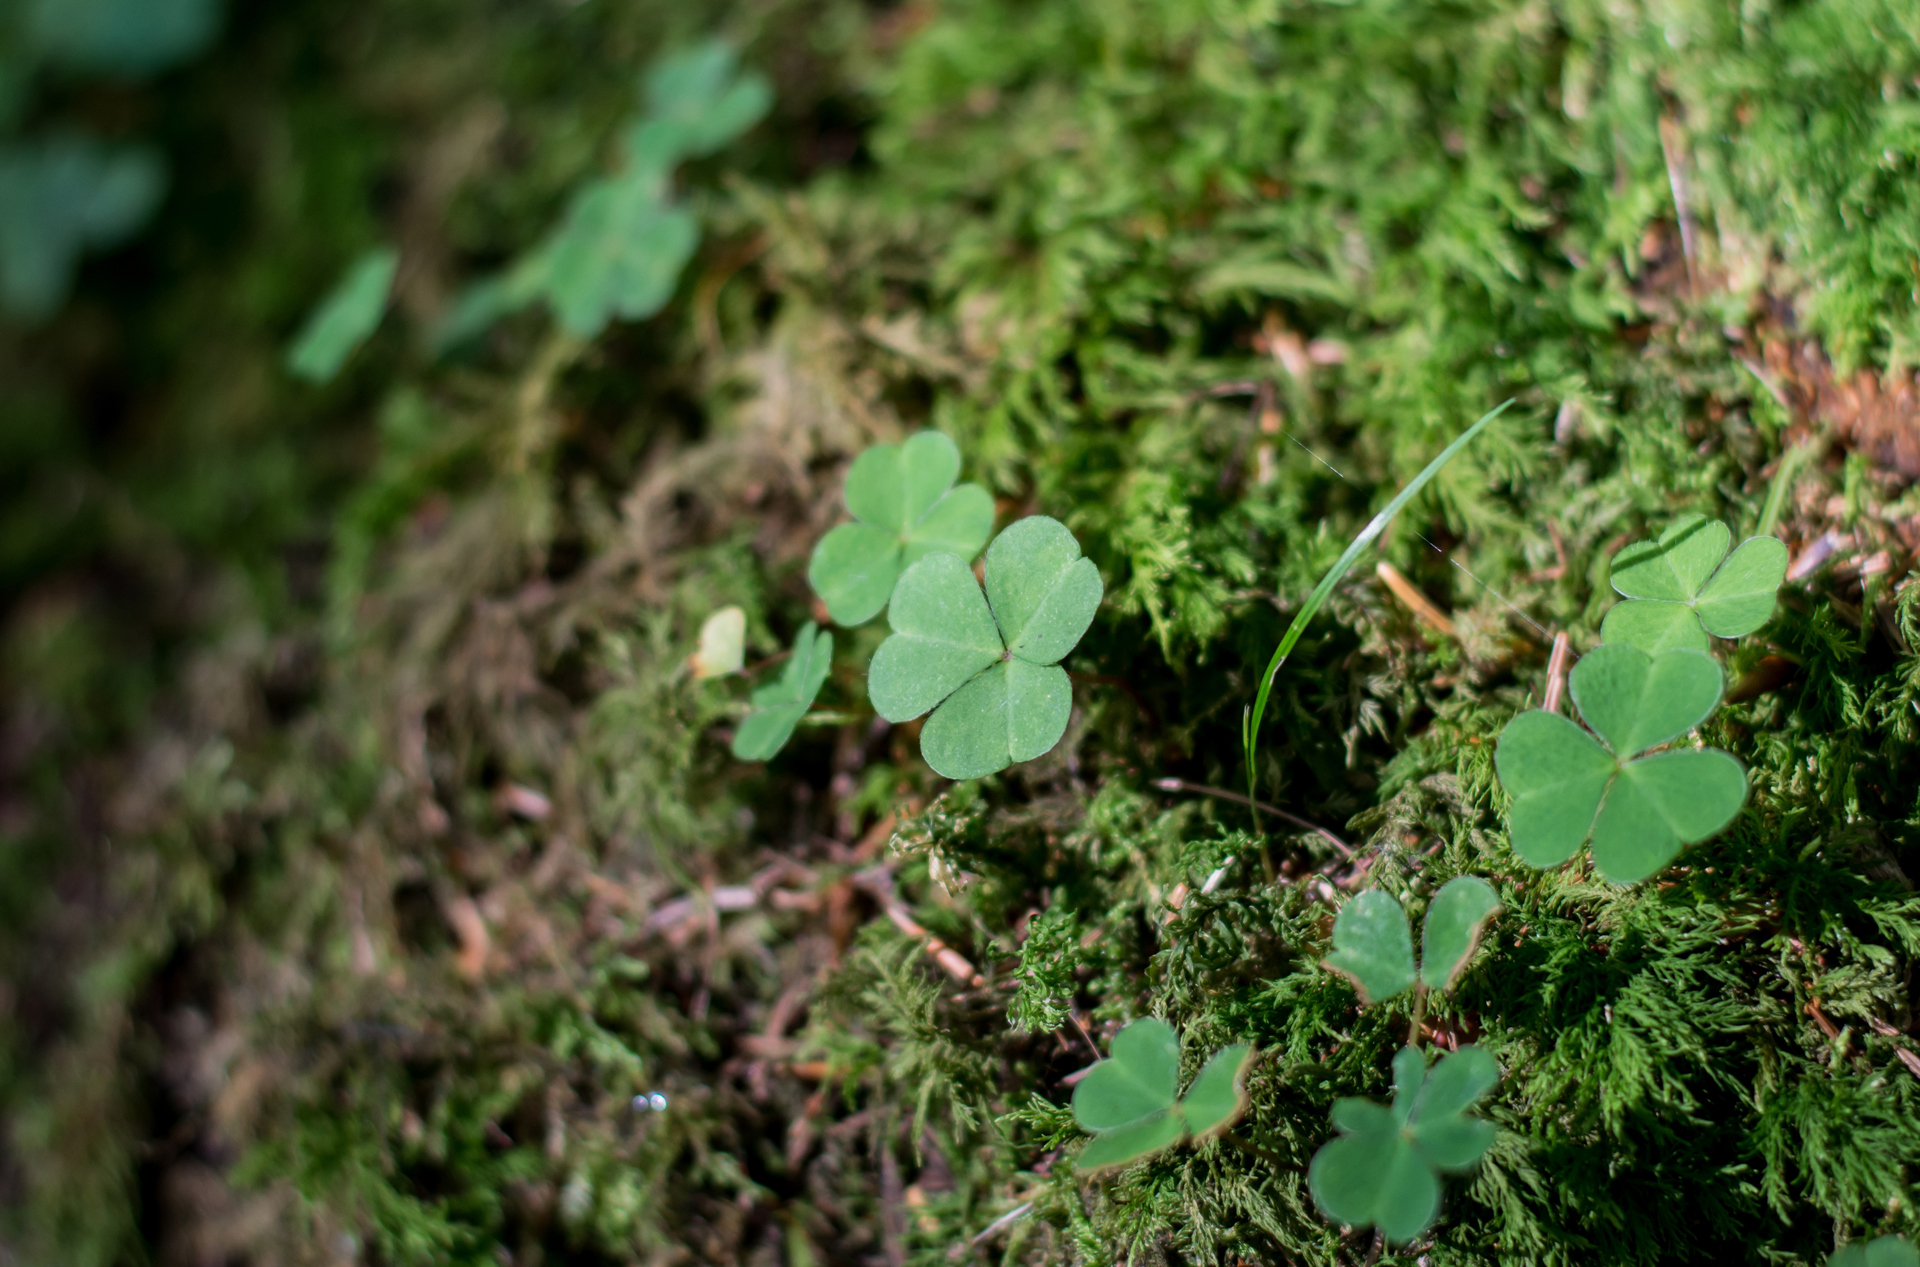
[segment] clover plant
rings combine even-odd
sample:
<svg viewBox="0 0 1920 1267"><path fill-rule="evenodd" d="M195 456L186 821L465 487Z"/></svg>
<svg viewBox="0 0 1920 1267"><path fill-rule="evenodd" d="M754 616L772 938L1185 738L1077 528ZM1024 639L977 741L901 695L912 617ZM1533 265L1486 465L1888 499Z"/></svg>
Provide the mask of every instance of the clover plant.
<svg viewBox="0 0 1920 1267"><path fill-rule="evenodd" d="M350 355L378 327L386 310L399 259L394 250L382 248L369 252L356 261L326 300L312 314L287 354L288 371L309 382L322 383L334 377Z"/></svg>
<svg viewBox="0 0 1920 1267"><path fill-rule="evenodd" d="M1071 705L1070 681L1058 662L1076 645L1089 626L1104 592L1100 575L1065 525L1043 515L1014 522L993 541L984 559L985 593L962 557L946 552L929 553L902 572L891 597L889 620L893 632L876 651L869 670L869 697L882 717L901 723L933 710L921 733L922 756L937 773L954 780L981 777L1049 752L1065 732Z"/></svg>
<svg viewBox="0 0 1920 1267"><path fill-rule="evenodd" d="M991 532L994 510L991 496L977 484L955 485L961 457L952 440L937 431L921 431L900 445L876 445L859 454L848 472L843 496L855 521L834 527L816 546L809 565L809 580L835 622L850 627L871 619L886 607L902 570L934 551L944 551L969 561L977 555Z"/></svg>
<svg viewBox="0 0 1920 1267"><path fill-rule="evenodd" d="M1432 990L1449 990L1476 949L1484 926L1501 910L1501 902L1490 884L1478 877L1462 875L1444 885L1429 904L1423 927L1420 968L1416 971L1408 920L1400 903L1382 890L1366 890L1347 903L1336 918L1332 937L1334 949L1323 965L1353 981L1365 1003L1378 1003L1399 995L1417 982Z"/></svg>
<svg viewBox="0 0 1920 1267"><path fill-rule="evenodd" d="M645 110L630 123L622 139L620 170L587 182L574 193L560 225L498 275L477 283L463 295L434 335L435 346L447 350L482 332L501 317L544 298L564 331L578 338L593 338L615 317L634 321L654 315L669 301L701 238L698 217L672 200L672 174L682 160L711 154L752 127L771 107L771 89L762 75L738 69L735 51L722 41L712 40L671 56L650 67L644 83Z"/></svg>
<svg viewBox="0 0 1920 1267"><path fill-rule="evenodd" d="M1531 866L1547 868L1567 861L1591 835L1593 861L1603 876L1621 885L1641 881L1666 866L1684 846L1714 835L1730 823L1746 800L1746 771L1732 755L1716 749L1679 749L1641 756L1688 733L1713 711L1725 686L1719 663L1702 651L1675 648L1652 655L1624 643L1609 643L1585 655L1570 674L1571 695L1590 731L1559 714L1536 709L1517 715L1502 731L1495 754L1498 777L1514 800L1508 819L1513 850Z"/></svg>
<svg viewBox="0 0 1920 1267"><path fill-rule="evenodd" d="M800 629L790 656L778 680L755 690L751 695L751 710L736 731L732 747L733 756L744 761L769 760L785 746L803 715L811 706L829 673L833 650L833 636L809 621Z"/></svg>
<svg viewBox="0 0 1920 1267"><path fill-rule="evenodd" d="M1242 1081L1253 1056L1249 1044L1233 1044L1213 1054L1183 1096L1178 1096L1179 1042L1173 1028L1157 1018L1143 1018L1128 1025L1113 1039L1110 1058L1096 1063L1075 1088L1071 1104L1077 1123L1094 1136L1076 1160L1076 1171L1090 1173L1116 1168L1167 1149L1185 1138L1206 1139L1228 1129L1244 1112L1248 1102Z"/></svg>
<svg viewBox="0 0 1920 1267"><path fill-rule="evenodd" d="M1731 534L1725 524L1693 513L1679 518L1656 539L1627 546L1615 558L1611 575L1612 586L1628 600L1617 604L1607 613L1602 626L1603 642L1629 644L1651 654L1677 647L1708 651L1710 634L1733 639L1759 629L1771 616L1788 561L1786 546L1774 536L1756 536L1745 541L1728 556Z"/></svg>
<svg viewBox="0 0 1920 1267"><path fill-rule="evenodd" d="M1870 1242L1850 1244L1836 1251L1828 1260L1829 1267L1920 1267L1920 1251L1903 1237L1896 1235L1883 1235Z"/></svg>
<svg viewBox="0 0 1920 1267"><path fill-rule="evenodd" d="M1327 1217L1356 1228L1376 1226L1389 1241L1407 1242L1427 1230L1438 1215L1441 1193L1440 1174L1464 1171L1478 1163L1495 1141L1494 1126L1467 1113L1499 1081L1500 1071L1492 1056L1470 1044L1446 1056L1429 1071L1423 1052L1404 1047L1393 1060L1395 1094L1392 1108L1361 1098L1341 1098L1332 1109L1332 1122L1339 1133L1315 1154L1308 1171L1309 1189Z"/></svg>

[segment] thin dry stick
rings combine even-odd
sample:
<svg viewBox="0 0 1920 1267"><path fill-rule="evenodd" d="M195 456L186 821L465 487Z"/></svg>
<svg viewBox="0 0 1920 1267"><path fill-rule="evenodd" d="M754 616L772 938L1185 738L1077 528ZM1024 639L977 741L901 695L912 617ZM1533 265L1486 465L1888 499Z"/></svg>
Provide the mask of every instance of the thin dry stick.
<svg viewBox="0 0 1920 1267"><path fill-rule="evenodd" d="M1376 575L1400 601L1408 607L1417 618L1449 639L1457 639L1457 631L1451 619L1426 597L1424 593L1388 562L1381 560L1376 565Z"/></svg>
<svg viewBox="0 0 1920 1267"><path fill-rule="evenodd" d="M1178 778L1168 777L1154 780L1154 785L1163 791L1195 793L1233 801L1277 816L1305 830L1315 833L1330 842L1347 858L1355 857L1353 849L1331 832L1283 809L1228 790L1194 783Z"/></svg>
<svg viewBox="0 0 1920 1267"><path fill-rule="evenodd" d="M1566 684L1571 656L1569 636L1564 630L1555 635L1548 667L1548 682L1542 708L1554 714L1559 711Z"/></svg>
<svg viewBox="0 0 1920 1267"><path fill-rule="evenodd" d="M912 919L904 907L895 901L883 899L885 912L891 921L908 937L923 941L923 948L941 967L962 984L977 987L985 985L984 979L967 959Z"/></svg>

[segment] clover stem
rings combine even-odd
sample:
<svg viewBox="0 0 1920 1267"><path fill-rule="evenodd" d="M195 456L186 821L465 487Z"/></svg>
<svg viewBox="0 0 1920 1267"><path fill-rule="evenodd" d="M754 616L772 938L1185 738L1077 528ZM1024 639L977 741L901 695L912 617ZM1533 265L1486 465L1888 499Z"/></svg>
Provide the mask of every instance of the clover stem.
<svg viewBox="0 0 1920 1267"><path fill-rule="evenodd" d="M1414 999L1407 1041L1408 1048L1418 1048L1426 1009L1427 995L1427 987L1423 981L1416 980L1414 987Z"/></svg>
<svg viewBox="0 0 1920 1267"><path fill-rule="evenodd" d="M1241 1138L1237 1133L1229 1131L1223 1133L1218 1137L1232 1144L1248 1155L1264 1161L1284 1171L1296 1170L1298 1168L1276 1153Z"/></svg>

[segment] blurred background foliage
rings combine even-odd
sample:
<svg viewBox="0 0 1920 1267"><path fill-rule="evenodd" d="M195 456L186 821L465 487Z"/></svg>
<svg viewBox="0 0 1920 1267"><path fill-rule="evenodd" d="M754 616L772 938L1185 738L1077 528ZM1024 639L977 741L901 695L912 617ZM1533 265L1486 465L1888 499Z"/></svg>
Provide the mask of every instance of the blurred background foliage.
<svg viewBox="0 0 1920 1267"><path fill-rule="evenodd" d="M1303 1186L1332 1098L1380 1092L1398 1024L1316 970L1334 896L1373 883L1410 902L1456 872L1487 874L1508 906L1486 963L1432 1023L1501 1057L1500 1144L1419 1253L1434 1263L1821 1262L1839 1234L1916 1229L1906 1178L1920 1151L1909 962L1920 946L1915 850L1920 432L1920 19L1898 0L1357 0L715 0L365 0L350 4L6 0L0 54L0 1250L22 1262L1361 1261L1370 1247L1320 1223ZM739 603L756 660L810 618L804 568L853 452L925 424L950 432L1003 513L1061 517L1102 570L1110 599L1075 656L1076 718L1055 755L977 785L943 787L901 727L811 727L770 767L725 758L738 683L692 683L683 664L708 613ZM1778 621L1732 661L1753 692L1710 730L1754 770L1756 809L1660 883L1627 893L1515 868L1499 830L1487 741L1540 684L1552 631L1594 641L1614 549L1687 508L1756 529L1777 486L1776 525L1802 560ZM1067 1084L1094 1036L1151 1010L1205 1051L1238 1040L1265 1050L1243 1135L1082 1188L1065 1165ZM1390 531L1384 554L1444 612L1439 626L1356 578L1287 667L1258 774L1262 794L1362 845L1359 859L1179 787L1238 786L1238 712L1294 604L1365 518L1460 427L1509 394L1520 403ZM342 277L391 250L390 309L365 305L307 382L287 358ZM877 627L844 634L822 704L858 714ZM647 71L717 47L739 60L692 86ZM556 242L578 236L586 264L562 287ZM649 123L700 123L657 150ZM923 953L931 930L966 969Z"/></svg>

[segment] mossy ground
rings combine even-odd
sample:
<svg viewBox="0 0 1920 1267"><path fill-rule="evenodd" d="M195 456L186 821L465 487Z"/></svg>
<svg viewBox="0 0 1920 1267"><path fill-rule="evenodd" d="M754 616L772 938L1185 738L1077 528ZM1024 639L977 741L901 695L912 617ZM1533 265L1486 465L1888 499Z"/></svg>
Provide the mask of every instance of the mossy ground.
<svg viewBox="0 0 1920 1267"><path fill-rule="evenodd" d="M1377 1247L1320 1221L1303 1181L1337 1095L1383 1093L1406 1007L1367 1009L1318 963L1340 893L1378 884L1414 906L1455 873L1489 877L1508 907L1458 992L1428 1012L1434 1043L1481 1042L1502 1061L1498 1146L1406 1263L1820 1263L1839 1237L1919 1229L1908 1182L1920 1155L1920 1053L1908 982L1920 944L1920 790L1915 361L1920 359L1920 15L1903 3L1144 0L680 6L379 2L238 12L219 52L158 90L77 106L134 113L177 153L176 195L145 244L91 268L76 303L50 328L0 335L7 445L5 688L0 1257L77 1263L1364 1262ZM860 718L809 729L764 768L725 755L738 684L691 682L683 662L713 608L742 604L758 660L811 616L804 566L853 452L928 424L948 431L1007 516L1040 511L1068 522L1104 575L1109 599L1074 655L1075 717L1055 753L979 784L945 787L919 762L912 731L866 718L862 669L884 629L844 631L822 705ZM1542 684L1552 635L1595 643L1612 551L1690 509L1832 553L1728 659L1747 691L1706 732L1750 766L1755 796L1733 829L1633 890L1519 865L1505 844L1490 741ZM669 312L579 347L521 318L454 363L428 360L421 332L460 281L526 245L598 162L652 52L717 24L780 93L762 131L690 175L709 238ZM1151 1011L1184 1030L1190 1068L1226 1041L1258 1044L1250 1116L1228 1137L1091 1185L1072 1176L1067 1077L1090 1062L1089 1036ZM1260 794L1353 847L1191 789L1241 787L1240 710L1299 600L1370 514L1458 429L1506 396L1518 403L1388 531L1382 553L1447 613L1443 633L1357 570L1281 673L1256 775ZM346 259L384 239L404 253L398 316L327 390L299 389L277 370L283 342Z"/></svg>

